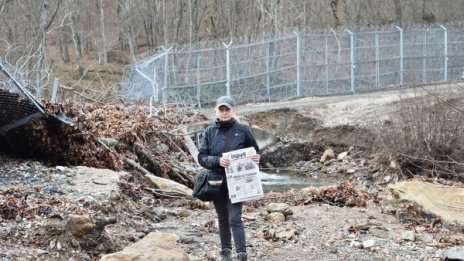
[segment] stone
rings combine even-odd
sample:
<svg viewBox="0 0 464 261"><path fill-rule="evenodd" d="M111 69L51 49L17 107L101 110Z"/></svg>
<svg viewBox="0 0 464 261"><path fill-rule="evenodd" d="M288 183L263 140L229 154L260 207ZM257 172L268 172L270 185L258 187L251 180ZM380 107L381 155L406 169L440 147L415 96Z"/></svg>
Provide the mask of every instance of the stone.
<svg viewBox="0 0 464 261"><path fill-rule="evenodd" d="M335 154L333 150L331 149L326 149L321 157L320 162L323 163L329 160L334 158L335 156Z"/></svg>
<svg viewBox="0 0 464 261"><path fill-rule="evenodd" d="M415 232L413 231L407 231L403 233L401 238L406 241L415 241Z"/></svg>
<svg viewBox="0 0 464 261"><path fill-rule="evenodd" d="M166 218L167 216L166 217L167 210L163 207L156 207L153 211L155 215L156 216L160 218L161 220Z"/></svg>
<svg viewBox="0 0 464 261"><path fill-rule="evenodd" d="M418 240L419 240L426 243L432 243L434 240L433 234L432 236L431 234L424 231L422 232L418 235L417 236Z"/></svg>
<svg viewBox="0 0 464 261"><path fill-rule="evenodd" d="M168 260L175 261L188 261L189 259L187 253L178 246L177 241L179 240L179 236L175 234L156 231L157 232L152 232L142 239L135 243L124 248L122 251L102 256L101 261L135 261L139 260L150 261L164 261Z"/></svg>
<svg viewBox="0 0 464 261"><path fill-rule="evenodd" d="M38 256L45 255L49 253L48 251L40 249L38 249L37 252Z"/></svg>
<svg viewBox="0 0 464 261"><path fill-rule="evenodd" d="M266 217L267 220L272 223L280 223L285 221L285 217L283 213L279 212L273 212L269 214Z"/></svg>
<svg viewBox="0 0 464 261"><path fill-rule="evenodd" d="M193 193L192 189L191 189L186 186L171 180L159 177L152 175L146 175L154 185L165 193L175 193L181 195L186 198L191 199L193 199L192 194Z"/></svg>
<svg viewBox="0 0 464 261"><path fill-rule="evenodd" d="M462 213L462 207L464 204L464 188L458 187L446 186L415 180L410 181L404 181L391 184L388 187L391 193L398 199L403 199L413 201L422 206L424 210L431 212L436 215L441 216L446 221L452 223L456 222L460 224L464 224L464 216Z"/></svg>
<svg viewBox="0 0 464 261"><path fill-rule="evenodd" d="M16 228L14 226L10 225L7 225L0 227L0 239L6 238L11 235L12 235L16 232Z"/></svg>
<svg viewBox="0 0 464 261"><path fill-rule="evenodd" d="M291 240L296 236L294 235L298 235L298 232L294 229L284 231L278 232L277 231L276 235L275 235L278 240Z"/></svg>
<svg viewBox="0 0 464 261"><path fill-rule="evenodd" d="M180 217L184 218L190 216L190 214L191 214L189 210L185 209L180 209L182 210L177 211L177 216Z"/></svg>
<svg viewBox="0 0 464 261"><path fill-rule="evenodd" d="M445 250L441 250L436 253L436 257L441 258L442 258L445 260L459 260L464 261L464 248L454 247L456 248L452 248Z"/></svg>
<svg viewBox="0 0 464 261"><path fill-rule="evenodd" d="M363 244L357 241L352 241L350 244L351 247L359 249L363 248Z"/></svg>
<svg viewBox="0 0 464 261"><path fill-rule="evenodd" d="M337 160L341 161L346 158L346 157L348 154L348 152L346 151L343 152L338 154L337 159Z"/></svg>
<svg viewBox="0 0 464 261"><path fill-rule="evenodd" d="M65 171L66 169L66 167L62 166L56 166L56 169L59 171Z"/></svg>
<svg viewBox="0 0 464 261"><path fill-rule="evenodd" d="M141 200L141 201L144 205L151 206L153 205L155 201L154 198L150 197L143 197Z"/></svg>
<svg viewBox="0 0 464 261"><path fill-rule="evenodd" d="M352 174L356 172L356 169L355 169L350 168L346 170L347 175L348 174Z"/></svg>
<svg viewBox="0 0 464 261"><path fill-rule="evenodd" d="M165 145L167 144L162 143L157 145L156 144L155 151L159 154L164 154L168 152L169 152L169 146Z"/></svg>
<svg viewBox="0 0 464 261"><path fill-rule="evenodd" d="M371 239L369 240L367 240L363 242L362 243L363 248L366 249L371 248L375 246L375 240Z"/></svg>
<svg viewBox="0 0 464 261"><path fill-rule="evenodd" d="M267 213L268 212L269 213L275 212L279 212L285 215L285 216L294 214L293 213L292 210L291 210L289 205L285 203L271 203L266 206Z"/></svg>
<svg viewBox="0 0 464 261"><path fill-rule="evenodd" d="M391 162L390 160L390 164L389 167L393 169L397 169L397 165L396 161L392 160Z"/></svg>
<svg viewBox="0 0 464 261"><path fill-rule="evenodd" d="M389 183L392 179L393 178L389 175L388 175L384 177L384 181L385 183Z"/></svg>
<svg viewBox="0 0 464 261"><path fill-rule="evenodd" d="M90 234L94 228L94 225L90 217L88 216L74 215L70 215L68 220L67 227L68 231L75 236L79 237L85 235Z"/></svg>

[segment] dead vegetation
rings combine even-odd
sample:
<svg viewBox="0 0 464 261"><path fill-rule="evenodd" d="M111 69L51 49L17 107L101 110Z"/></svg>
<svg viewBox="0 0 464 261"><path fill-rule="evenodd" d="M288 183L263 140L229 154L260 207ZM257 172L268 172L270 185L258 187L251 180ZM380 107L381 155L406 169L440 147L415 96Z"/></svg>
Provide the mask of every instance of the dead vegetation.
<svg viewBox="0 0 464 261"><path fill-rule="evenodd" d="M367 201L373 199L373 196L364 190L359 190L355 189L353 185L348 181L342 181L338 186L334 186L320 189L312 187L308 190L307 198L304 202L304 204L308 204L314 202L324 202L333 205L343 207L341 206L356 207L365 207Z"/></svg>
<svg viewBox="0 0 464 261"><path fill-rule="evenodd" d="M464 164L462 160L464 156L464 114L462 108L463 95L450 89L437 89L431 90L423 88L417 88L414 97L402 97L396 105L397 107L390 120L386 122L380 132L381 139L385 148L398 162L404 175L410 176L418 174L449 179L464 180Z"/></svg>
<svg viewBox="0 0 464 261"><path fill-rule="evenodd" d="M174 116L147 117L146 109L142 106L135 105L127 108L115 105L104 105L96 103L86 103L79 105L71 103L57 105L46 104L48 111L52 114L58 114L61 110L74 121L74 125L70 126L58 121L52 117L31 120L28 124L8 132L8 139L15 149L31 157L37 157L45 160L51 165L82 165L100 168L108 168L114 170L135 169L177 181L188 186L192 185L192 174L180 166L179 162L192 162L192 158L187 151L183 137L178 129L179 124L204 119L202 115L195 114Z"/></svg>

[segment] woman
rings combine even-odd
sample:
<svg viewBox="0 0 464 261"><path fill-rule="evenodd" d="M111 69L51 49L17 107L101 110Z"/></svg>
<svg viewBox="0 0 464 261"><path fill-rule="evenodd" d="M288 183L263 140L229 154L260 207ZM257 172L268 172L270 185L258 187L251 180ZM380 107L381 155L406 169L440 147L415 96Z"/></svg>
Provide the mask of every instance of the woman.
<svg viewBox="0 0 464 261"><path fill-rule="evenodd" d="M228 96L223 96L217 99L215 110L217 119L205 130L202 144L199 150L198 159L199 163L205 168L211 170L214 174L222 176L223 184L221 190L220 196L213 201L218 218L220 239L221 243L221 260L227 261L231 260L231 238L233 234L238 260L242 261L246 261L247 257L245 235L243 224L241 219L243 202L231 204L228 194L225 175L225 168L229 166L229 159L223 157L223 153L252 146L259 154L259 148L256 141L247 125L241 124L237 121L234 110L234 102L232 98ZM250 158L257 164L259 164L260 157L258 153Z"/></svg>

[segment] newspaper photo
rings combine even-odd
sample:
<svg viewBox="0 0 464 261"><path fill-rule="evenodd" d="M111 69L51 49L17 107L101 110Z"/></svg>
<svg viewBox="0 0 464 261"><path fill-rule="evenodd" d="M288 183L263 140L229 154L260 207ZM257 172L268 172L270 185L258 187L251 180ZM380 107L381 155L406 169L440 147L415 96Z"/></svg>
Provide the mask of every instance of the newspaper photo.
<svg viewBox="0 0 464 261"><path fill-rule="evenodd" d="M233 151L231 151L222 155L230 160L230 165L225 170L226 174L229 197L232 203L241 202L259 198L263 196L263 192L259 167L251 158L252 155L256 154L256 150L252 147Z"/></svg>

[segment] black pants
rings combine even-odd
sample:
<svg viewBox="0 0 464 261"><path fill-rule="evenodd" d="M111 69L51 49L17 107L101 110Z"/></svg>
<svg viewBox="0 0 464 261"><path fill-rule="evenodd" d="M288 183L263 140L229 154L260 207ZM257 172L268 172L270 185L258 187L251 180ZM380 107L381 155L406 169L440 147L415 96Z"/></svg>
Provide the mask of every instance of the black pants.
<svg viewBox="0 0 464 261"><path fill-rule="evenodd" d="M245 233L242 221L242 212L243 202L232 204L228 196L227 188L224 188L221 192L220 197L213 201L216 211L218 218L219 228L219 232L222 250L227 248L232 250L231 241L232 234L233 236L236 249L236 252L246 252L246 248Z"/></svg>

